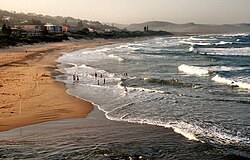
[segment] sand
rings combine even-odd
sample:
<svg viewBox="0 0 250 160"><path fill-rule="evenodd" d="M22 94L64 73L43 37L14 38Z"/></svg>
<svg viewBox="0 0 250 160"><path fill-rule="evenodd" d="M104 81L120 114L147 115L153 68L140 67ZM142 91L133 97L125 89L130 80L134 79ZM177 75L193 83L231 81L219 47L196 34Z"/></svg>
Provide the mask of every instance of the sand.
<svg viewBox="0 0 250 160"><path fill-rule="evenodd" d="M62 83L53 81L52 75L59 74L54 70L57 64L55 61L58 57L62 55L62 52L68 52L84 48L90 48L115 43L111 40L106 40L99 39L95 40L89 40L71 41L56 43L29 45L31 46L12 47L8 49L1 49L0 52L0 124L0 131L4 131L23 126L35 124L48 121L75 118L84 118L93 108L91 103L81 100L67 94L65 90L65 85Z"/></svg>
<svg viewBox="0 0 250 160"><path fill-rule="evenodd" d="M94 47L107 44L114 44L109 40L90 40L92 41L68 42L39 45L16 47L9 49L0 50L0 131L5 131L0 133L0 159L217 159L248 159L233 154L220 147L217 148L213 145L196 141L190 141L181 135L176 133L171 129L152 125L113 121L106 119L105 114L88 102L83 101L67 94L63 83L55 82L51 77L56 74L61 74L54 70L57 63L55 61L61 54L61 53L88 47Z"/></svg>

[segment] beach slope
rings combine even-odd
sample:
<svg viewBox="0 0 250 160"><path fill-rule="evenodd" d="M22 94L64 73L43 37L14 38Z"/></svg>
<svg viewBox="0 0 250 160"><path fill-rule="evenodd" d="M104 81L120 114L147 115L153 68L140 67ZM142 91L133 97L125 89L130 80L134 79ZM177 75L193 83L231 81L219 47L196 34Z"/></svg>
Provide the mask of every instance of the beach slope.
<svg viewBox="0 0 250 160"><path fill-rule="evenodd" d="M71 41L58 43L40 44L30 46L14 47L7 49L2 49L0 52L0 102L0 131L4 131L23 126L54 120L73 118L84 118L93 108L92 104L90 103L69 95L65 91L66 87L62 83L53 81L52 76L60 73L55 71L57 63L54 61L64 52L68 52L79 49L96 47L101 45L112 44L113 42L106 40L91 40L89 41L83 40L81 41Z"/></svg>

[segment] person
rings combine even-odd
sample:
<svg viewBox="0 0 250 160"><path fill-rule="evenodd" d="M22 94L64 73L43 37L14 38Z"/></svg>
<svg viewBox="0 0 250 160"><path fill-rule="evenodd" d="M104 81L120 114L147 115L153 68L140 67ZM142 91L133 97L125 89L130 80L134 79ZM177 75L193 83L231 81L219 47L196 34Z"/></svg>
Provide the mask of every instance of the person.
<svg viewBox="0 0 250 160"><path fill-rule="evenodd" d="M97 73L95 71L95 78L97 78Z"/></svg>
<svg viewBox="0 0 250 160"><path fill-rule="evenodd" d="M128 91L126 87L124 85L124 89L126 93Z"/></svg>
<svg viewBox="0 0 250 160"><path fill-rule="evenodd" d="M104 77L103 83L105 84L105 79Z"/></svg>
<svg viewBox="0 0 250 160"><path fill-rule="evenodd" d="M77 74L76 79L78 83L79 80L79 76Z"/></svg>
<svg viewBox="0 0 250 160"><path fill-rule="evenodd" d="M104 77L102 76L104 75L100 74L100 78Z"/></svg>
<svg viewBox="0 0 250 160"><path fill-rule="evenodd" d="M179 84L179 80L177 79L175 80L176 84Z"/></svg>
<svg viewBox="0 0 250 160"><path fill-rule="evenodd" d="M73 75L73 81L77 80L76 79L76 77L74 73Z"/></svg>
<svg viewBox="0 0 250 160"><path fill-rule="evenodd" d="M98 86L99 84L99 79L97 82Z"/></svg>
<svg viewBox="0 0 250 160"><path fill-rule="evenodd" d="M236 84L235 84L234 80L233 82L232 80L231 85L232 90L234 87L240 87Z"/></svg>

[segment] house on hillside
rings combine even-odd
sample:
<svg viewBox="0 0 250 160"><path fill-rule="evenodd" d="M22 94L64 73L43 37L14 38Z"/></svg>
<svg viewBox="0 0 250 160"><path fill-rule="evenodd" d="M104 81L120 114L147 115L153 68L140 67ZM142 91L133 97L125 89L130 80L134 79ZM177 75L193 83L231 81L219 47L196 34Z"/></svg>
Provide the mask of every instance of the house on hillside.
<svg viewBox="0 0 250 160"><path fill-rule="evenodd" d="M17 35L18 37L18 35L27 36L27 35L34 36L40 36L44 34L43 27L44 26L38 25L15 25L12 29L11 27L12 33L13 35Z"/></svg>
<svg viewBox="0 0 250 160"><path fill-rule="evenodd" d="M62 26L62 29L63 33L68 32L68 28L70 27L67 26Z"/></svg>
<svg viewBox="0 0 250 160"><path fill-rule="evenodd" d="M42 30L42 25L15 25L14 28L23 29L28 29L26 30L33 29L37 29Z"/></svg>
<svg viewBox="0 0 250 160"><path fill-rule="evenodd" d="M91 33L95 32L94 31L94 29L90 28L88 28L88 31Z"/></svg>
<svg viewBox="0 0 250 160"><path fill-rule="evenodd" d="M10 21L14 19L13 18L9 16L4 16L3 15L2 20L6 21Z"/></svg>
<svg viewBox="0 0 250 160"><path fill-rule="evenodd" d="M44 25L45 29L49 32L47 33L55 34L59 34L63 33L63 27L59 25L54 25L50 23L48 23Z"/></svg>
<svg viewBox="0 0 250 160"><path fill-rule="evenodd" d="M83 26L73 25L71 26L67 26L67 29L65 32L76 32L81 31L84 27ZM65 27L66 29L66 26L64 26Z"/></svg>

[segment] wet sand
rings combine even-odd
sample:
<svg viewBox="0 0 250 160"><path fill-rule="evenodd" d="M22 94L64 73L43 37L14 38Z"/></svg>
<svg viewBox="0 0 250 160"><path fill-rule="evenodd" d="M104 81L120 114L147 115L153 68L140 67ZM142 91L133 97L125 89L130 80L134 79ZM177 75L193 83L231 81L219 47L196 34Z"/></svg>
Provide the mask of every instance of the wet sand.
<svg viewBox="0 0 250 160"><path fill-rule="evenodd" d="M77 119L71 119L56 121L45 122L45 123L24 127L5 132L0 132L0 159L6 159L10 158L15 159L66 159L99 160L118 160L122 159L127 160L146 160L160 159L164 160L168 159L181 160L191 160L196 159L219 160L248 159L236 155L230 154L223 149L195 141L191 141L167 128L143 124L137 124L122 122L111 121L106 119L103 112L99 111L96 106L93 111L85 118Z"/></svg>

